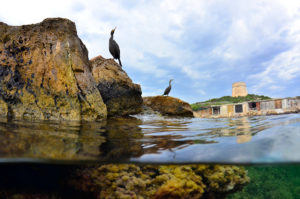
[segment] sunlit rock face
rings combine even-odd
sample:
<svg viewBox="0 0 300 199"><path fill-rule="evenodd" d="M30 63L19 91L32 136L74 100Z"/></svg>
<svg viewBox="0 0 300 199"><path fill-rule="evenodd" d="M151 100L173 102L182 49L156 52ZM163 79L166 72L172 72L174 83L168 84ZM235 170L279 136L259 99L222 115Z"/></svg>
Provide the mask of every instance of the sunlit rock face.
<svg viewBox="0 0 300 199"><path fill-rule="evenodd" d="M191 108L189 104L188 103L181 100L180 99L168 96L154 96L152 97L145 97L143 98L144 104L145 105L151 108L155 111L157 111L161 113L162 115L179 116L193 117L193 113Z"/></svg>
<svg viewBox="0 0 300 199"><path fill-rule="evenodd" d="M106 107L97 88L91 72L87 49L77 35L75 24L71 21L67 19L57 18L49 18L37 24L18 26L10 26L0 22L0 116L6 116L10 118L17 119L68 120L97 120L106 118L107 112Z"/></svg>
<svg viewBox="0 0 300 199"><path fill-rule="evenodd" d="M97 86L102 96L103 100L107 107L108 116L121 116L138 113L142 111L143 100L141 96L142 93L140 85L133 83L132 81L125 71L112 59L106 59L100 56L97 56L90 61L91 63L93 76L97 83Z"/></svg>

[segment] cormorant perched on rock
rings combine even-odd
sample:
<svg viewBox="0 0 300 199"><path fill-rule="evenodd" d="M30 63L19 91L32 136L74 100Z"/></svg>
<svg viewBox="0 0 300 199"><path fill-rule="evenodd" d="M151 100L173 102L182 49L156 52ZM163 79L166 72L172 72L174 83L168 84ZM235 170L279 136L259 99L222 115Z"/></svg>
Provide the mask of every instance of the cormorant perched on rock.
<svg viewBox="0 0 300 199"><path fill-rule="evenodd" d="M120 58L120 50L118 45L114 39L113 38L114 32L116 28L114 28L111 32L111 36L109 40L109 50L114 59L118 59L120 67L121 65L122 67L122 64Z"/></svg>
<svg viewBox="0 0 300 199"><path fill-rule="evenodd" d="M163 95L167 95L168 97L169 92L170 94L171 86L171 82L174 80L172 79L170 80L169 81L169 85L165 90Z"/></svg>

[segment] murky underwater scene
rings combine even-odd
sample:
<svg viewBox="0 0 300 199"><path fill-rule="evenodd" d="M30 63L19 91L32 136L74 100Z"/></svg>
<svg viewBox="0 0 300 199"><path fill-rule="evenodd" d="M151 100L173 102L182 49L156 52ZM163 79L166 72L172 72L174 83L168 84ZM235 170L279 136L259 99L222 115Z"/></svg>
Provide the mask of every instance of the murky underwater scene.
<svg viewBox="0 0 300 199"><path fill-rule="evenodd" d="M0 125L0 138L1 184L3 188L0 192L0 198L70 198L220 198L297 198L300 194L300 154L300 114L293 114L266 116L210 119L165 117L157 115L145 115L141 114L126 118L112 118L102 122L39 122L9 121L2 119Z"/></svg>

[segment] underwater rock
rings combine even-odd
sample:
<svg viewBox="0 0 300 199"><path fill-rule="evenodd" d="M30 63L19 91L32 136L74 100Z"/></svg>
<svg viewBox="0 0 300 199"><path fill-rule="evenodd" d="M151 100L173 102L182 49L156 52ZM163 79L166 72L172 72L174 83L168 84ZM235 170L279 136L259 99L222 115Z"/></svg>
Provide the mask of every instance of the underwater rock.
<svg viewBox="0 0 300 199"><path fill-rule="evenodd" d="M98 56L90 60L92 68L92 73L97 83L97 86L100 92L104 102L107 106L108 116L120 116L132 114L136 114L142 111L142 107L143 101L141 96L142 92L139 84L134 84L124 70L112 59L106 59L100 56Z"/></svg>
<svg viewBox="0 0 300 199"><path fill-rule="evenodd" d="M17 26L11 26L0 22L0 116L3 116L14 119L70 120L98 120L106 118L107 111L92 75L88 56L88 52L85 46L77 35L75 24L71 20L60 18L49 18L37 24Z"/></svg>
<svg viewBox="0 0 300 199"><path fill-rule="evenodd" d="M99 196L96 198L153 198L157 199L174 198L184 199L187 198L200 198L208 195L211 198L218 198L223 197L230 192L232 193L245 185L250 181L246 171L243 167L221 165L167 165L163 166L153 165L140 165L126 164L114 165L110 164L96 167L78 169L74 178L74 179L69 182L78 189L85 192L91 192Z"/></svg>
<svg viewBox="0 0 300 199"><path fill-rule="evenodd" d="M163 115L178 116L193 117L193 112L189 104L188 103L181 100L180 99L168 96L155 96L151 97L145 97L143 98L144 104L145 105L151 108L155 111L157 111L159 112Z"/></svg>

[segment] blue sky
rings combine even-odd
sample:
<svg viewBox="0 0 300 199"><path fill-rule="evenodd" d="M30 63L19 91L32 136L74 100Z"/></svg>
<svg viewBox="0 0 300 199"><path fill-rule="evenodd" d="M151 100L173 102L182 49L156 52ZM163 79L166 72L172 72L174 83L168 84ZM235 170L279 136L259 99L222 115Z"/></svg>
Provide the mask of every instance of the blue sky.
<svg viewBox="0 0 300 199"><path fill-rule="evenodd" d="M126 1L96 0L57 0L47 1L33 0L19 1L13 0L7 1L1 0L0 15L0 20L10 25L19 25L37 23L48 17L61 17L68 18L76 23L78 34L89 50L89 59L101 55L107 58L111 58L108 48L108 41L111 29L116 27L115 38L121 48L121 57L123 68L135 83L140 83L144 96L160 95L168 85L169 79L174 79L170 95L182 99L191 103L231 94L232 83L238 81L246 81L248 93L267 95L273 97L291 97L300 95L300 1L288 0L242 0L238 1L226 0L180 0L176 1L168 0L139 1L131 0Z"/></svg>

